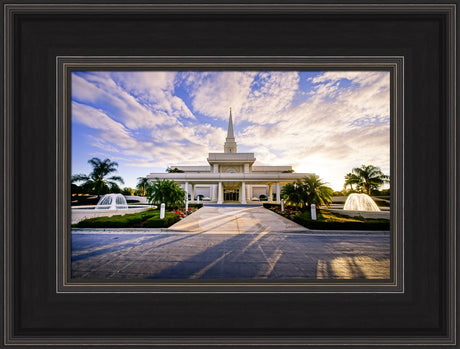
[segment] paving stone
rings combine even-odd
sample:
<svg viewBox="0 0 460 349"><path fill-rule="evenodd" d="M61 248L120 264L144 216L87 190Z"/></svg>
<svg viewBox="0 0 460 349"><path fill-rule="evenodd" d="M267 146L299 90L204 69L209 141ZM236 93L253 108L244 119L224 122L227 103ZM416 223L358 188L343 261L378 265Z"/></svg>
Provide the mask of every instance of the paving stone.
<svg viewBox="0 0 460 349"><path fill-rule="evenodd" d="M199 210L166 231L145 231L141 234L120 230L109 233L89 229L85 230L79 229L72 232L72 278L90 280L197 279L360 279L388 279L390 274L390 234L375 234L369 235L351 232L344 234L306 234L306 229L286 219L260 207L242 208L231 208L213 207L212 210Z"/></svg>

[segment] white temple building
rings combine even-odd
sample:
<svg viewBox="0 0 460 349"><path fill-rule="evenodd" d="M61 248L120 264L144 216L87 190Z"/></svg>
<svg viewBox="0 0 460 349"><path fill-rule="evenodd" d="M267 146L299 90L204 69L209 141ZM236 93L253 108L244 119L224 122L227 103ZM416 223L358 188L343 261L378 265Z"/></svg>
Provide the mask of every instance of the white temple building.
<svg viewBox="0 0 460 349"><path fill-rule="evenodd" d="M292 173L292 166L252 166L256 160L253 153L238 153L233 128L232 114L230 110L227 135L223 153L209 153L207 160L210 166L189 166L173 165L169 168L181 170L183 173L150 173L147 177L152 181L159 179L166 179L175 181L187 192L191 202L195 202L200 198L206 202L219 204L230 203L255 204L261 201L280 202L280 194L283 185L305 177L309 173Z"/></svg>

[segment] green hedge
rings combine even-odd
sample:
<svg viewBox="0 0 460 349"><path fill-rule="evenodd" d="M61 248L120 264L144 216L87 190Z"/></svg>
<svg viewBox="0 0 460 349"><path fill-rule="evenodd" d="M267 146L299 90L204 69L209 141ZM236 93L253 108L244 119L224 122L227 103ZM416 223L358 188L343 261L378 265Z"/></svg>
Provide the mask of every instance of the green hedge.
<svg viewBox="0 0 460 349"><path fill-rule="evenodd" d="M73 227L84 228L137 228L165 228L170 226L180 220L180 216L174 213L166 212L164 220L159 218L159 210L150 209L145 211L136 213L121 215L116 215L108 217L96 217L80 221L79 223L72 225Z"/></svg>
<svg viewBox="0 0 460 349"><path fill-rule="evenodd" d="M386 230L390 230L390 222L386 219L366 219L361 216L351 217L326 210L317 209L317 220L311 220L311 215L309 207L308 209L294 217L285 215L282 215L287 218L290 218L297 223L307 228L317 230L368 230L373 231ZM280 206L279 204L267 203L262 205L268 209L273 209Z"/></svg>
<svg viewBox="0 0 460 349"><path fill-rule="evenodd" d="M280 210L281 208L281 204L279 203L263 203L263 207L269 209L275 209L273 208L279 207ZM292 210L298 210L298 208L293 206L286 205L284 206L285 210L289 209Z"/></svg>
<svg viewBox="0 0 460 349"><path fill-rule="evenodd" d="M310 229L321 230L390 230L390 225L389 221L384 222L381 220L369 221L371 220L359 222L359 221L342 222L311 220L298 216L297 215L294 219L295 222L305 227Z"/></svg>
<svg viewBox="0 0 460 349"><path fill-rule="evenodd" d="M190 203L189 202L188 207L194 207L198 209L203 207L203 204L201 203Z"/></svg>
<svg viewBox="0 0 460 349"><path fill-rule="evenodd" d="M180 220L180 216L179 215L175 215L173 216L167 216L166 215L164 219L153 217L149 219L145 222L144 226L148 228L159 228L168 227L172 225Z"/></svg>

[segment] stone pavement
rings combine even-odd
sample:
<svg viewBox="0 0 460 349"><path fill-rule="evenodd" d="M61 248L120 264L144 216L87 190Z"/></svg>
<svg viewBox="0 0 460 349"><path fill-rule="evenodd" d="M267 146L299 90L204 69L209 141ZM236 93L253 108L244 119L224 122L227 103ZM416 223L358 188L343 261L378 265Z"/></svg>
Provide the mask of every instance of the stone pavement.
<svg viewBox="0 0 460 349"><path fill-rule="evenodd" d="M182 231L208 233L237 233L260 232L306 232L308 229L277 214L260 206L251 207L240 205L234 205L232 206L205 206L172 226L167 230L174 231Z"/></svg>
<svg viewBox="0 0 460 349"><path fill-rule="evenodd" d="M210 208L204 207L168 229L160 231L153 229L136 230L72 229L72 278L89 280L190 279L388 279L390 274L390 235L381 233L367 234L349 232L345 234L306 234L306 229L272 212L259 207L216 207Z"/></svg>

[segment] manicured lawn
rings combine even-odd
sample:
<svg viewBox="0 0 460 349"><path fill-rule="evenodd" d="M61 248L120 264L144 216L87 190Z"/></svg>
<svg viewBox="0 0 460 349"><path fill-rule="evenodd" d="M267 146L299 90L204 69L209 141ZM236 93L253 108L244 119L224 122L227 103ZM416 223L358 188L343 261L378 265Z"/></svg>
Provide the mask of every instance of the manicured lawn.
<svg viewBox="0 0 460 349"><path fill-rule="evenodd" d="M351 217L327 210L317 209L317 220L312 220L311 217L310 208L303 212L298 211L298 209L294 207L290 207L286 206L284 213L280 211L280 205L268 203L263 205L264 207L307 228L317 230L373 230L378 231L390 229L390 223L388 219L367 219L358 215L355 217Z"/></svg>
<svg viewBox="0 0 460 349"><path fill-rule="evenodd" d="M173 212L165 212L165 219L160 219L160 210L156 209L149 209L143 212L121 215L116 215L109 217L97 217L83 220L76 224L73 224L72 227L83 228L167 228L181 219L181 214Z"/></svg>
<svg viewBox="0 0 460 349"><path fill-rule="evenodd" d="M310 229L327 230L390 230L390 222L386 219L367 219L360 216L351 217L334 212L326 211L328 210L317 209L317 220L312 220L310 211L309 209L304 212L295 216L294 221Z"/></svg>

